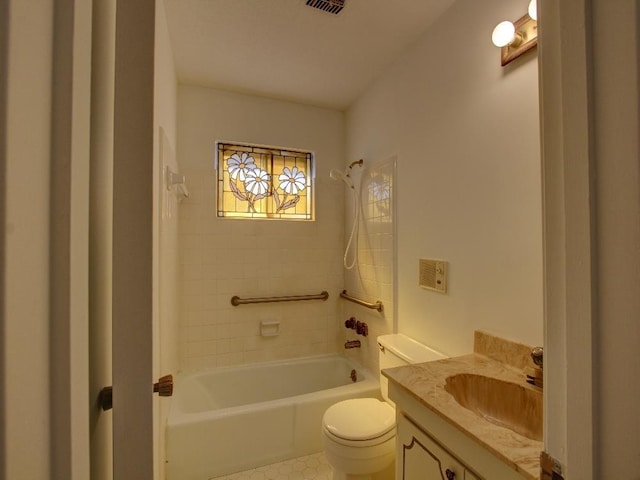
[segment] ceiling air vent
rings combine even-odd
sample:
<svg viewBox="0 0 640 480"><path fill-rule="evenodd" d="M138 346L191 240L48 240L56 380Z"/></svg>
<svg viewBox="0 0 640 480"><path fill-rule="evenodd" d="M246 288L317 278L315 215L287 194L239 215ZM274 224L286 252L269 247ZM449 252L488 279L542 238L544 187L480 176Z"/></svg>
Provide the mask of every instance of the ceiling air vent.
<svg viewBox="0 0 640 480"><path fill-rule="evenodd" d="M342 10L344 6L344 0L307 0L306 5L334 14L338 14Z"/></svg>

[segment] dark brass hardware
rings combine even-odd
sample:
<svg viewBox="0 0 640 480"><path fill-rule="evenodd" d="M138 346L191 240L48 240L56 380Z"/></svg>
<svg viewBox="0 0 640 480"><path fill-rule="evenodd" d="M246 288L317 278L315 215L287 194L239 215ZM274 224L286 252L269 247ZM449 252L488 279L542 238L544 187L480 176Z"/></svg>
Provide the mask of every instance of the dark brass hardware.
<svg viewBox="0 0 640 480"><path fill-rule="evenodd" d="M173 378L171 374L160 377L158 382L153 384L153 392L158 394L163 397L172 396L173 392ZM98 402L103 411L109 410L113 408L113 386L106 386L100 392L98 398Z"/></svg>
<svg viewBox="0 0 640 480"><path fill-rule="evenodd" d="M534 364L541 368L543 367L543 347L534 347L531 351L531 357Z"/></svg>
<svg viewBox="0 0 640 480"><path fill-rule="evenodd" d="M357 373L355 369L352 369L350 375L350 377L353 383L357 382Z"/></svg>
<svg viewBox="0 0 640 480"><path fill-rule="evenodd" d="M361 343L360 340L354 340L350 341L346 341L345 344L345 349L359 348L361 347Z"/></svg>
<svg viewBox="0 0 640 480"><path fill-rule="evenodd" d="M455 480L456 474L450 469L446 469L445 474L447 478L447 480Z"/></svg>
<svg viewBox="0 0 640 480"><path fill-rule="evenodd" d="M157 383L154 383L153 389L154 393L158 393L160 397L161 396L167 397L168 396L172 396L173 392L173 378L171 374L161 377Z"/></svg>
<svg viewBox="0 0 640 480"><path fill-rule="evenodd" d="M525 369L526 378L526 382L536 387L543 388L543 347L534 347L531 351L531 358L536 367L529 367Z"/></svg>
<svg viewBox="0 0 640 480"><path fill-rule="evenodd" d="M542 389L544 385L543 372L542 368L536 367L526 367L525 370L525 379L527 383L534 386Z"/></svg>
<svg viewBox="0 0 640 480"><path fill-rule="evenodd" d="M101 407L103 411L109 410L113 407L112 390L112 386L108 386L103 388L99 393L98 402Z"/></svg>
<svg viewBox="0 0 640 480"><path fill-rule="evenodd" d="M366 337L368 334L368 327L366 323L357 321L356 326L356 333L358 334Z"/></svg>
<svg viewBox="0 0 640 480"><path fill-rule="evenodd" d="M364 322L356 321L355 317L351 317L345 321L345 327L356 331L357 334L362 335L366 337L368 334L368 325Z"/></svg>

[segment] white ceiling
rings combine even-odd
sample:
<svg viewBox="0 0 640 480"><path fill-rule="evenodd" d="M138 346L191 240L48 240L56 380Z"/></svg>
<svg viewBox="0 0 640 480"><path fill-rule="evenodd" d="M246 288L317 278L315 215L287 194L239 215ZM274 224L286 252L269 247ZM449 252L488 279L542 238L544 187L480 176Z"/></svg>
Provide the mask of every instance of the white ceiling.
<svg viewBox="0 0 640 480"><path fill-rule="evenodd" d="M164 0L179 82L254 94L340 109L346 109L384 68L413 43L455 0L346 0L342 13L335 15L305 5L305 0Z"/></svg>

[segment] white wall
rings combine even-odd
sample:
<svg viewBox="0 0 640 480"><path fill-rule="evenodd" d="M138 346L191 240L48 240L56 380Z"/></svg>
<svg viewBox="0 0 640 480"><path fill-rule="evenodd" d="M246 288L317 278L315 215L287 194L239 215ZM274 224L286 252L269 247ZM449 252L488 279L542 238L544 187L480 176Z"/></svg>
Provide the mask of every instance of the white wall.
<svg viewBox="0 0 640 480"><path fill-rule="evenodd" d="M473 330L479 329L528 344L542 344L542 291L541 198L536 55L532 53L503 69L499 63L499 50L490 43L491 28L502 19L516 20L526 12L527 2L506 0L475 1L459 0L439 19L419 41L390 67L347 112L347 158L385 158L398 155L397 199L398 203L398 330L453 356L472 351ZM418 258L444 259L449 262L449 292L444 295L421 289L418 284Z"/></svg>
<svg viewBox="0 0 640 480"><path fill-rule="evenodd" d="M180 86L178 92L178 160L193 196L180 204L181 261L183 270L182 307L181 368L188 369L255 362L335 351L337 340L337 295L342 287L341 253L343 242L343 185L329 179L330 168L344 168L344 120L341 112L298 104L189 86ZM312 150L316 156L316 222L230 220L216 218L214 152L215 140L234 141ZM330 300L231 307L230 300L234 294L243 297L321 293L324 289L330 293ZM282 333L277 337L260 337L259 320L280 320Z"/></svg>

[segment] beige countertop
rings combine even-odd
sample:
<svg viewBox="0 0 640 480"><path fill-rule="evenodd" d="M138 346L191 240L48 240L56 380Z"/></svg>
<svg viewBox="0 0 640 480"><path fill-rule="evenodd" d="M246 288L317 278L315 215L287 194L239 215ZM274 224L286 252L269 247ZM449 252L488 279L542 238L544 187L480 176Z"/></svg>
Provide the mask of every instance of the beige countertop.
<svg viewBox="0 0 640 480"><path fill-rule="evenodd" d="M526 384L524 372L480 354L473 354L436 361L393 368L383 370L383 375L440 417L519 472L526 478L539 479L539 458L544 446L542 442L529 439L509 429L491 423L479 415L461 406L445 389L446 377L462 373L477 374L496 378L505 381L520 384L528 388L534 388Z"/></svg>

